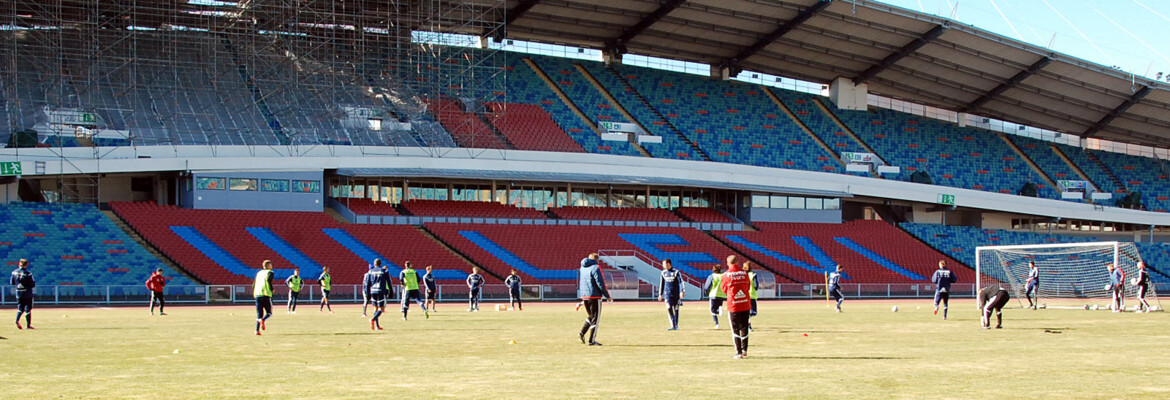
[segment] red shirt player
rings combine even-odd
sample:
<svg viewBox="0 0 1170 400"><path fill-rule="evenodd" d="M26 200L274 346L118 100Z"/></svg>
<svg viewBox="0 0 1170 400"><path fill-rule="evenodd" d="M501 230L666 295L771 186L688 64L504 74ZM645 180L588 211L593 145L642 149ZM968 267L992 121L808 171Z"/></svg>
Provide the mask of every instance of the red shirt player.
<svg viewBox="0 0 1170 400"><path fill-rule="evenodd" d="M166 280L162 275L162 268L158 268L145 283L147 289L151 292L150 297L150 311L151 315L154 315L154 309L156 301L158 302L160 315L166 315L164 311L165 303L163 295L163 291L166 285Z"/></svg>
<svg viewBox="0 0 1170 400"><path fill-rule="evenodd" d="M734 256L728 256L728 270L723 273L721 287L727 296L727 305L733 338L737 353L734 358L745 358L747 355L751 305L750 290L750 280L747 274L739 265L734 263Z"/></svg>

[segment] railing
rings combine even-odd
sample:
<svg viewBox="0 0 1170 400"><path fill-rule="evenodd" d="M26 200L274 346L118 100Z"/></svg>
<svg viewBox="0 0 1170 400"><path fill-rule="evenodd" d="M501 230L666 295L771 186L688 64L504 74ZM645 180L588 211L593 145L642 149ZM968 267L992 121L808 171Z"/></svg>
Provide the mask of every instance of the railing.
<svg viewBox="0 0 1170 400"><path fill-rule="evenodd" d="M34 302L43 305L115 305L148 304L150 292L143 286L94 285L86 286L54 286L46 285L35 288ZM168 286L165 291L166 302L173 304L218 304L249 303L253 301L252 285L193 285L189 286ZM846 297L854 299L897 299L932 298L934 293L933 284L842 284L842 292ZM528 301L576 301L577 284L522 285L522 299ZM825 284L786 284L778 284L777 296L764 299L825 299ZM361 303L361 285L332 285L330 300L336 303ZM463 284L438 285L437 300L441 302L461 302L467 300L468 288ZM480 298L485 301L505 301L509 298L507 286L500 284L483 286ZM975 298L975 284L953 284L950 292L952 298ZM305 285L301 291L301 303L315 303L320 301L321 293L317 285ZM0 305L14 305L17 300L12 286L0 286ZM283 302L288 300L288 289L282 285L274 285L274 302ZM643 300L657 299L652 291L640 289L638 299ZM1170 290L1170 283L1156 283L1154 292ZM398 288L394 288L394 298L398 298Z"/></svg>
<svg viewBox="0 0 1170 400"><path fill-rule="evenodd" d="M600 250L598 253L600 257L634 257L646 263L657 270L661 270L661 261L651 256L636 250L620 249L614 250ZM703 287L703 282L690 275L680 271L680 276L683 277L683 281L699 288ZM656 287L658 282L649 282Z"/></svg>

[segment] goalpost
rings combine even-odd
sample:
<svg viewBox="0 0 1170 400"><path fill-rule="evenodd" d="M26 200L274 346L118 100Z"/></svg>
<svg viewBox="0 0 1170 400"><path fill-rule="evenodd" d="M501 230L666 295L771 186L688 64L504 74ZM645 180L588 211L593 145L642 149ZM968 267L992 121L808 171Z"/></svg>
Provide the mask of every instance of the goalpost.
<svg viewBox="0 0 1170 400"><path fill-rule="evenodd" d="M1137 304L1137 287L1131 280L1137 276L1137 265L1141 258L1135 243L1110 241L1106 242L1039 244L1034 245L976 246L976 291L993 282L1009 287L1018 304L1023 305L1030 261L1034 261L1039 270L1039 287L1034 301L1041 303L1041 299L1063 299L1066 307L1075 308L1088 307L1090 303L1100 303L1102 307L1110 303L1112 293L1108 288L1110 277L1106 266L1111 263L1121 269L1125 276L1124 294L1126 306L1131 307ZM1154 310L1162 310L1157 295L1151 282L1146 298Z"/></svg>

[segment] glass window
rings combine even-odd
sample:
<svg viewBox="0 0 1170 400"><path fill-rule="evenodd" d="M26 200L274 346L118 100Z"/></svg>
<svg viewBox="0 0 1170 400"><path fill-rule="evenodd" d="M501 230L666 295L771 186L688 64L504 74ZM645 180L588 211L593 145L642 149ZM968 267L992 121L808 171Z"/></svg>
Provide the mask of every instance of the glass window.
<svg viewBox="0 0 1170 400"><path fill-rule="evenodd" d="M815 210L820 210L824 209L824 199L816 198L806 198L806 209Z"/></svg>
<svg viewBox="0 0 1170 400"><path fill-rule="evenodd" d="M751 195L751 201L750 206L753 208L766 208L770 207L769 202L769 196L765 195Z"/></svg>
<svg viewBox="0 0 1170 400"><path fill-rule="evenodd" d="M788 198L785 196L776 196L774 195L770 197L770 204L771 208L784 209L788 208Z"/></svg>
<svg viewBox="0 0 1170 400"><path fill-rule="evenodd" d="M824 199L824 209L829 210L840 210L840 199L835 198L831 199Z"/></svg>
<svg viewBox="0 0 1170 400"><path fill-rule="evenodd" d="M229 190L236 191L258 191L258 180L253 178L229 178Z"/></svg>
<svg viewBox="0 0 1170 400"><path fill-rule="evenodd" d="M261 182L261 191L272 192L288 192L290 185L289 180L262 179Z"/></svg>
<svg viewBox="0 0 1170 400"><path fill-rule="evenodd" d="M196 190L225 190L227 187L227 183L225 178L199 177L196 180Z"/></svg>
<svg viewBox="0 0 1170 400"><path fill-rule="evenodd" d="M788 197L788 209L805 209L805 198L801 197Z"/></svg>
<svg viewBox="0 0 1170 400"><path fill-rule="evenodd" d="M293 180L291 183L293 192L307 193L321 193L321 186L320 181L314 180ZM364 195L364 186L355 186L355 190L361 191ZM356 197L365 197L360 195Z"/></svg>

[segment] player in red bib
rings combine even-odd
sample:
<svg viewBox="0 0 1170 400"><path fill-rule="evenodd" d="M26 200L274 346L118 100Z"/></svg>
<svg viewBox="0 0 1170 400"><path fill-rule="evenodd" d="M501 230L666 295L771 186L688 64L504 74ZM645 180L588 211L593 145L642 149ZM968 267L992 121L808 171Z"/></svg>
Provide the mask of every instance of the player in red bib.
<svg viewBox="0 0 1170 400"><path fill-rule="evenodd" d="M750 290L750 280L747 274L739 265L734 263L735 255L728 257L727 264L729 268L722 276L721 287L727 297L727 306L733 339L737 352L734 358L738 359L747 357L751 305Z"/></svg>
<svg viewBox="0 0 1170 400"><path fill-rule="evenodd" d="M150 292L150 314L154 316L154 311L155 303L158 303L160 315L166 315L164 310L165 304L163 293L166 283L166 279L162 275L163 269L159 267L145 283L146 286Z"/></svg>

